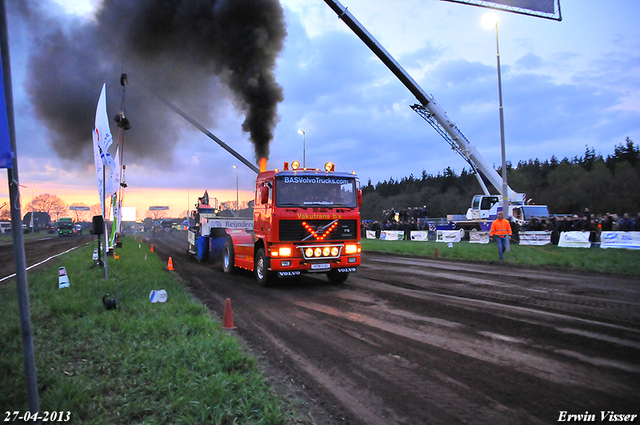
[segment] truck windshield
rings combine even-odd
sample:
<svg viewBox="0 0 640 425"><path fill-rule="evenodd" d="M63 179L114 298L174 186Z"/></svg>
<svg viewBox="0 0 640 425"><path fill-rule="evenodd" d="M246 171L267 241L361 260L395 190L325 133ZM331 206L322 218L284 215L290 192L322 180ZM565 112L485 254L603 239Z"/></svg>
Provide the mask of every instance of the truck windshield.
<svg viewBox="0 0 640 425"><path fill-rule="evenodd" d="M547 206L543 205L523 205L524 219L528 220L534 217L538 218L545 217L549 217L549 212Z"/></svg>
<svg viewBox="0 0 640 425"><path fill-rule="evenodd" d="M327 207L340 207L353 208L357 207L356 185L355 178L336 177L326 176L280 176L276 178L275 193L275 201L277 207L291 206L308 207L312 206Z"/></svg>

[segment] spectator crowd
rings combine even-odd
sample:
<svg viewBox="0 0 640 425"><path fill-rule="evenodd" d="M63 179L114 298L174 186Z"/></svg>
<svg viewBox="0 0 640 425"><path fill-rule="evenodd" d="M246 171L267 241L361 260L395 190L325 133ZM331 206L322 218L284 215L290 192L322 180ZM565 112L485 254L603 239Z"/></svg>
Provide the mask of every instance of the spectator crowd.
<svg viewBox="0 0 640 425"><path fill-rule="evenodd" d="M561 232L574 231L590 232L589 241L594 242L600 242L600 233L604 231L640 231L640 212L634 220L628 212L620 216L614 213L598 214L593 213L586 207L582 215L551 215L547 217L532 218L521 227L515 222L511 223L516 240L519 231L552 231L551 238L552 243L557 244ZM381 230L399 230L403 231L420 230L430 230L427 219L428 213L428 207L408 207L397 211L393 208L383 210L379 220L363 222L363 230L375 230L377 238Z"/></svg>
<svg viewBox="0 0 640 425"><path fill-rule="evenodd" d="M557 244L561 232L576 231L590 232L589 240L592 242L600 242L600 233L604 231L640 231L640 213L638 213L636 219L632 219L629 213L625 213L622 217L615 213L597 214L590 212L589 208L585 208L584 213L580 216L576 214L572 215L562 215L546 217L533 218L526 223L519 231L552 231L552 243Z"/></svg>
<svg viewBox="0 0 640 425"><path fill-rule="evenodd" d="M397 211L393 208L387 210L383 210L380 222L379 220L381 230L428 230L428 225L427 221L428 211L427 206L421 207L408 207Z"/></svg>

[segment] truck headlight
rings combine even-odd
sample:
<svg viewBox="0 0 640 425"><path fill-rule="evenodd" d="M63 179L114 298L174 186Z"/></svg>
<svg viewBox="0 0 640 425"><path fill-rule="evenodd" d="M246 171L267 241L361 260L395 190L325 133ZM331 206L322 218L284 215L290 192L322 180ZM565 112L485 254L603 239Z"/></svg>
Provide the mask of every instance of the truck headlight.
<svg viewBox="0 0 640 425"><path fill-rule="evenodd" d="M328 257L330 255L331 251L330 247L324 247L322 253L323 256Z"/></svg>
<svg viewBox="0 0 640 425"><path fill-rule="evenodd" d="M313 248L306 248L305 251L305 256L308 258L313 257Z"/></svg>
<svg viewBox="0 0 640 425"><path fill-rule="evenodd" d="M345 247L345 253L348 254L352 254L359 253L360 251L360 249L358 245L356 244L346 244Z"/></svg>
<svg viewBox="0 0 640 425"><path fill-rule="evenodd" d="M318 247L319 248L315 248L314 253L314 254L316 257L320 257L322 254L322 249Z"/></svg>
<svg viewBox="0 0 640 425"><path fill-rule="evenodd" d="M338 256L339 252L339 248L337 247L332 247L331 250L331 256L335 257Z"/></svg>
<svg viewBox="0 0 640 425"><path fill-rule="evenodd" d="M283 247L275 247L271 249L271 255L274 257L286 257L291 256L292 251L291 247L285 246L281 246Z"/></svg>
<svg viewBox="0 0 640 425"><path fill-rule="evenodd" d="M291 251L292 253L291 247L280 247L279 250L279 256L284 257L286 257L291 256Z"/></svg>

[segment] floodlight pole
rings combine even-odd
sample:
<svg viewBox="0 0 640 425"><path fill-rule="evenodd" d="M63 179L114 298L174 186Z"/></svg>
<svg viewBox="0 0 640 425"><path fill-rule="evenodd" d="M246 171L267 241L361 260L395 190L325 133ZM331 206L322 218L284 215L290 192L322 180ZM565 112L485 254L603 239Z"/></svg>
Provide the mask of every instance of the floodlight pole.
<svg viewBox="0 0 640 425"><path fill-rule="evenodd" d="M233 166L236 170L236 216L239 216L239 205L238 186L239 182L238 177L238 166L234 165Z"/></svg>
<svg viewBox="0 0 640 425"><path fill-rule="evenodd" d="M508 191L507 177L506 154L504 124L504 120L501 77L500 55L499 50L498 27L498 21L495 24L496 41L497 63L499 106L500 127L501 143L502 169L502 202L503 214L507 220L509 216L508 211L508 200L509 196ZM509 239L507 238L506 250L509 250Z"/></svg>
<svg viewBox="0 0 640 425"><path fill-rule="evenodd" d="M303 169L307 168L306 167L306 133L303 129L299 129L298 132L298 133L303 135Z"/></svg>
<svg viewBox="0 0 640 425"><path fill-rule="evenodd" d="M0 47L4 93L9 131L10 147L12 154L12 168L7 168L7 173L10 197L11 220L13 229L12 233L18 297L24 363L27 392L28 409L32 413L40 411L38 390L29 302L29 298L21 214L15 128L11 72L5 0L0 0Z"/></svg>

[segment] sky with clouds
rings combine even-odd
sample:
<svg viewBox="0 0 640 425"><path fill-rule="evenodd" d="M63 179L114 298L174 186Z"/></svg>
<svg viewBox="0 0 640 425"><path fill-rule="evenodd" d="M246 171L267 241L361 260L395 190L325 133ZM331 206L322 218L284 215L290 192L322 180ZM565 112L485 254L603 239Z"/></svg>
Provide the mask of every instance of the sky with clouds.
<svg viewBox="0 0 640 425"><path fill-rule="evenodd" d="M336 170L356 172L363 184L423 173L436 174L449 167L459 173L467 165L449 146L410 106L417 100L322 0L282 0L287 35L276 63L275 80L282 86L284 100L278 104L278 121L270 147L269 167L274 168L303 156L303 136L296 130L305 129L306 165L321 167L327 160L337 163ZM562 22L498 12L507 159L515 165L521 160L583 156L586 145L605 157L628 137L640 144L640 30L637 24L640 8L638 0L607 2L592 0L561 0ZM405 0L397 2L374 0L343 0L343 4L437 102L490 164L501 164L495 31L481 25L486 9L435 0ZM170 205L177 215L205 188L224 199L235 199L237 160L160 103L155 108L158 121L175 123L175 142L159 160L125 150L127 196L124 201L145 211L148 205ZM81 201L90 205L98 202L94 170L90 154L92 121L86 126L87 146L76 156L61 158L54 151L50 129L38 116L26 88L30 52L39 41L25 20L11 8L8 15L20 177L23 199L42 193L58 194L68 203ZM214 90L215 97L201 100L215 114L208 129L248 159L255 159L248 134L242 131L243 113L223 90ZM49 1L44 9L52 21L83 25L92 20L96 1ZM238 178L241 199L249 200L256 174L239 163ZM129 106L145 95L131 75L126 94ZM126 109L132 126L136 126L136 110ZM106 85L119 87L119 72ZM59 61L75 60L61 53ZM198 103L198 90L191 95L193 102ZM185 110L200 118L204 112ZM82 124L69 117L69 126ZM101 87L94 87L96 102Z"/></svg>

